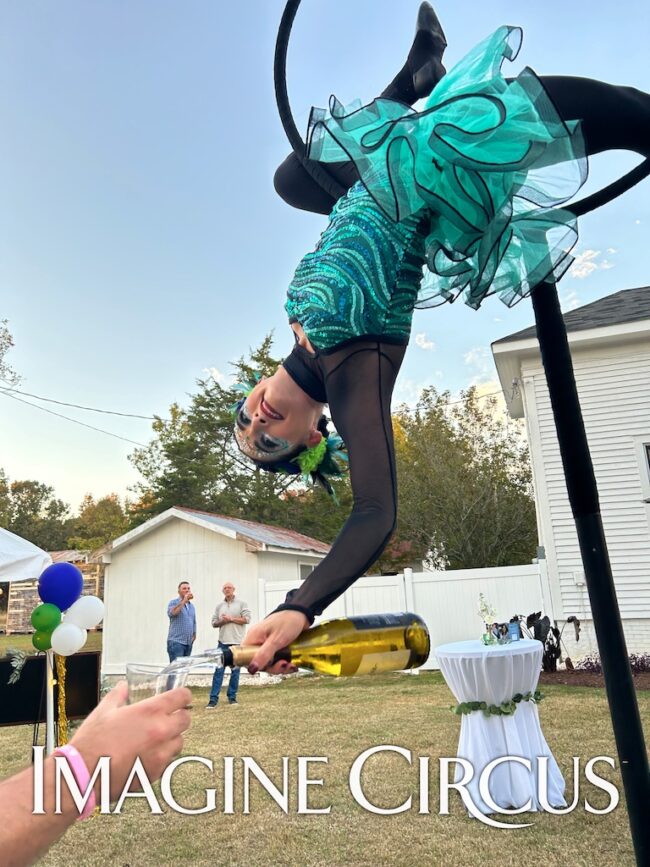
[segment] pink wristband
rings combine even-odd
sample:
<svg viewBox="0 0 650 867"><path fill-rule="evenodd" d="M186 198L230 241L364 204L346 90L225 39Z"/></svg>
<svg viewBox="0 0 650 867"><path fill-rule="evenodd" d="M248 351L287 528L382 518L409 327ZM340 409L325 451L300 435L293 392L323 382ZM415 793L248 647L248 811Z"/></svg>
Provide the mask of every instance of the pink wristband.
<svg viewBox="0 0 650 867"><path fill-rule="evenodd" d="M85 792L90 781L90 773L82 756L76 748L70 744L55 748L53 755L59 755L65 757L73 774L81 792ZM78 820L82 820L88 817L94 812L96 805L96 799L94 791L92 791Z"/></svg>

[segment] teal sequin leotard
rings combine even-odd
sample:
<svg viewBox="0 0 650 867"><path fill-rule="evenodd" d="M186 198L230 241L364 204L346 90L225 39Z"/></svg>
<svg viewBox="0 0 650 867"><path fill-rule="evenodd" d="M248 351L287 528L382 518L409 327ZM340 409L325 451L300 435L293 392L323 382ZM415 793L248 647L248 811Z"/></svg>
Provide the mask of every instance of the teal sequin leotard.
<svg viewBox="0 0 650 867"><path fill-rule="evenodd" d="M427 222L418 212L399 223L390 219L379 207L363 185L359 181L337 203L315 251L306 255L301 262L290 285L285 308L291 321L300 322L313 347L325 351L362 335L378 337L387 342L406 344L409 338L412 315L421 281L424 262L424 230Z"/></svg>

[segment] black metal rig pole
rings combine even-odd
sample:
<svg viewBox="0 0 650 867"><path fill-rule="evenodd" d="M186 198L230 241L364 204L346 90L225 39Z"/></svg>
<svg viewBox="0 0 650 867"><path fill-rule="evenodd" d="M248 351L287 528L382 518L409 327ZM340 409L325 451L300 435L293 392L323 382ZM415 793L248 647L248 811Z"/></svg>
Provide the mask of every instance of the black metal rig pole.
<svg viewBox="0 0 650 867"><path fill-rule="evenodd" d="M634 849L639 867L650 866L650 771L643 733L601 517L597 486L578 396L566 329L555 284L546 282L537 285L531 293L541 354L546 376L564 470L569 499L575 521L605 682L625 793Z"/></svg>

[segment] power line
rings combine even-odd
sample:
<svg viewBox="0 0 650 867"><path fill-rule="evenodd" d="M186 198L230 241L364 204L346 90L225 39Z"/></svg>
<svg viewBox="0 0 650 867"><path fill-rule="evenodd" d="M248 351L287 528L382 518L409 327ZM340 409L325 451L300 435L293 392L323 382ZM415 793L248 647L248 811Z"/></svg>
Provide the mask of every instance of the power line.
<svg viewBox="0 0 650 867"><path fill-rule="evenodd" d="M156 416L149 416L108 410L47 398L36 394L25 392L14 388L9 389L0 389L4 394L18 394L46 402L78 409L123 417L147 420L156 420Z"/></svg>
<svg viewBox="0 0 650 867"><path fill-rule="evenodd" d="M0 389L0 394L54 416L71 422L93 431L102 433L116 439L123 441L141 448L148 448L148 445L122 436L88 424L54 411L38 405L18 397L8 391ZM192 458L185 458L181 456L176 456L176 460L180 460L183 463L195 465L195 460ZM243 461L237 456L234 457L235 462L247 469L251 467ZM164 458L169 461L168 457Z"/></svg>
<svg viewBox="0 0 650 867"><path fill-rule="evenodd" d="M54 411L30 402L14 395L8 391L0 390L0 393L7 397L47 413L66 420L86 428L96 431L139 447L146 448L145 444L124 437L114 433L88 424Z"/></svg>

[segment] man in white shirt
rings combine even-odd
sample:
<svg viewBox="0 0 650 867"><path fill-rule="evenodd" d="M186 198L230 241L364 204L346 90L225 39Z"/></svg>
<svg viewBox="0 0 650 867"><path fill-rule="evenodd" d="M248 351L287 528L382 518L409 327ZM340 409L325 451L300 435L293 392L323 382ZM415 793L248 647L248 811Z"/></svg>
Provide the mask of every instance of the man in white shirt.
<svg viewBox="0 0 650 867"><path fill-rule="evenodd" d="M217 605L212 620L212 626L219 629L219 647L228 647L241 644L246 630L246 625L251 621L251 610L245 602L235 597L235 586L227 581L223 586L224 600ZM224 674L224 667L218 667L214 673L209 700L207 708L212 709L217 707ZM232 667L227 693L229 707L238 707L237 694L239 683L240 667Z"/></svg>

